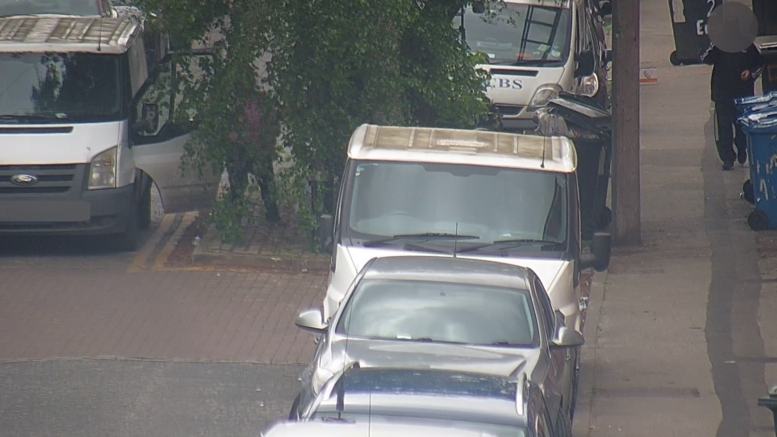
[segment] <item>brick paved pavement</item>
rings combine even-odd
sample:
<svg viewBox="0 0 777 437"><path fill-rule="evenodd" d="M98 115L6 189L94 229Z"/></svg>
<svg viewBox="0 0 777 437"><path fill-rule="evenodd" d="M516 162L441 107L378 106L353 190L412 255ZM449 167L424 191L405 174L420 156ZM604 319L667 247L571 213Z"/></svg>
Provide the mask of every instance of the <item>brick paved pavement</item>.
<svg viewBox="0 0 777 437"><path fill-rule="evenodd" d="M193 360L271 363L306 363L313 351L312 337L296 328L292 322L300 310L321 305L326 276L314 274L193 272L189 271L127 273L123 270L111 268L99 269L100 260L82 259L80 266L62 266L54 261L13 269L0 269L0 360L14 360L85 357L118 357L166 360Z"/></svg>

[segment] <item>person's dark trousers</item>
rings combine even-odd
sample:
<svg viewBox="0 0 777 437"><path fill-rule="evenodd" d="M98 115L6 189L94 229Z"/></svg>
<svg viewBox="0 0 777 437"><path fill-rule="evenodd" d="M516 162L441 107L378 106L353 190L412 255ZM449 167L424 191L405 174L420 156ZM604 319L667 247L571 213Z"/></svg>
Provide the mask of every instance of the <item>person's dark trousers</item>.
<svg viewBox="0 0 777 437"><path fill-rule="evenodd" d="M737 113L733 99L729 100L715 102L718 134L717 148L719 156L725 165L732 165L737 160L744 165L747 158L747 146L746 137L740 126L736 123ZM736 153L733 146L736 145Z"/></svg>

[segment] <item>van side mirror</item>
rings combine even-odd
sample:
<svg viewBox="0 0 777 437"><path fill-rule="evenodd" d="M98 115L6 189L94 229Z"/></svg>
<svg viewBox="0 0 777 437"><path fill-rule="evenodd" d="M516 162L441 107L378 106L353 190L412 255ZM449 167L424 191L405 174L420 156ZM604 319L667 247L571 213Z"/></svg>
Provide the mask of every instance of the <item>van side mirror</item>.
<svg viewBox="0 0 777 437"><path fill-rule="evenodd" d="M328 214L324 214L319 217L318 230L318 238L319 248L322 253L331 253L332 249L334 225L334 219L332 215Z"/></svg>
<svg viewBox="0 0 777 437"><path fill-rule="evenodd" d="M585 270L591 268L598 272L601 272L607 270L609 266L611 257L611 244L612 238L609 233L602 232L598 232L594 234L592 241L590 254L582 255L580 261L580 270Z"/></svg>
<svg viewBox="0 0 777 437"><path fill-rule="evenodd" d="M594 74L595 64L594 56L593 52L588 50L580 53L577 58L577 68L575 72L575 77L579 78L589 76Z"/></svg>
<svg viewBox="0 0 777 437"><path fill-rule="evenodd" d="M612 62L612 56L613 54L612 49L606 49L605 52L604 57L604 61L605 65L606 65Z"/></svg>
<svg viewBox="0 0 777 437"><path fill-rule="evenodd" d="M474 1L472 4L472 9L474 13L478 14L482 14L486 11L485 3L484 1Z"/></svg>
<svg viewBox="0 0 777 437"><path fill-rule="evenodd" d="M602 0L599 5L598 12L601 17L604 17L612 15L612 4L610 0Z"/></svg>

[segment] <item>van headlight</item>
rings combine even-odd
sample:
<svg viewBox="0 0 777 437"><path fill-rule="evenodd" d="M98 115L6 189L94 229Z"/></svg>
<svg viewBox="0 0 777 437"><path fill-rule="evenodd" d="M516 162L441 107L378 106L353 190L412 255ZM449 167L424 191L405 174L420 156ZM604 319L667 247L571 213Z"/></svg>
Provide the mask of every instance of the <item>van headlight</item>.
<svg viewBox="0 0 777 437"><path fill-rule="evenodd" d="M581 89L580 93L587 97L594 97L598 93L599 89L599 83L598 76L595 74L582 78L581 83Z"/></svg>
<svg viewBox="0 0 777 437"><path fill-rule="evenodd" d="M529 110L534 110L541 107L546 106L549 101L559 97L559 93L561 89L558 85L554 84L546 84L548 85L543 85L537 88L530 102Z"/></svg>
<svg viewBox="0 0 777 437"><path fill-rule="evenodd" d="M118 147L114 147L99 154L91 161L88 188L90 190L116 188L117 158L117 153Z"/></svg>

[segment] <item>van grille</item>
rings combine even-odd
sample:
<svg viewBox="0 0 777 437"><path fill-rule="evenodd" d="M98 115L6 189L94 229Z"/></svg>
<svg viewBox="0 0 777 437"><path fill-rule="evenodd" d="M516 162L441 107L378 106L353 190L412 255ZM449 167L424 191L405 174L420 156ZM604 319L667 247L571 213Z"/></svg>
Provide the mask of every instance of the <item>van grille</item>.
<svg viewBox="0 0 777 437"><path fill-rule="evenodd" d="M36 165L34 166L0 165L0 194L51 194L66 193L72 188L73 184L77 179L78 166L74 164L58 164L54 165ZM37 182L33 184L14 184L13 177L17 175L29 175L37 178Z"/></svg>

